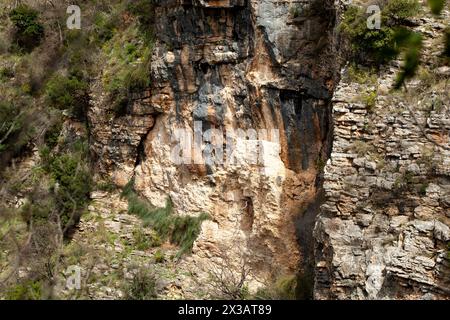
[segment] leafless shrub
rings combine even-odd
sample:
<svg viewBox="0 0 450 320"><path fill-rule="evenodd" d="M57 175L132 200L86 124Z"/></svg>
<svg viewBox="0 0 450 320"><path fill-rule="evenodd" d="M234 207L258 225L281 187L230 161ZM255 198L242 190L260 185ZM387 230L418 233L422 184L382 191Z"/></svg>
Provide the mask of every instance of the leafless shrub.
<svg viewBox="0 0 450 320"><path fill-rule="evenodd" d="M213 294L220 298L236 300L245 299L248 295L247 282L252 271L249 261L248 255L244 252L240 252L237 254L238 258L234 260L233 259L230 254L231 250L220 249L217 258L213 259L211 263L209 263L209 285Z"/></svg>

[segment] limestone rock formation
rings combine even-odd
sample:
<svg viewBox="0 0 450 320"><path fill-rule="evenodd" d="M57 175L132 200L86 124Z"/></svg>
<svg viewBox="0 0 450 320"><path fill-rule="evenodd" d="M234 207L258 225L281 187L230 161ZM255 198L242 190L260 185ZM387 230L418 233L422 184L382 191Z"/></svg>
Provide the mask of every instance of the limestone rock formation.
<svg viewBox="0 0 450 320"><path fill-rule="evenodd" d="M98 166L111 176L116 183L123 185L134 176L137 191L157 206L163 206L169 196L178 215L196 215L206 211L212 219L203 223L202 231L194 247L193 258L198 266L225 251L230 252L231 259L237 263L242 256L248 256L253 267L254 278L262 281L278 274L297 271L301 258L296 239L295 221L304 213L302 208L315 201L318 190L318 164L326 158L330 145L330 101L337 77L333 32L335 9L332 1L307 1L301 2L279 1L184 1L169 0L158 2L155 9L156 43L152 60L152 85L140 113L132 112L122 117L106 121L98 111L107 104L98 96L90 113L94 153L98 155ZM194 121L201 122L200 134L213 127L225 134L232 130L275 130L279 135L279 143L269 135L244 141L235 138L228 142L244 147L236 152L237 157L243 157L251 150L258 152L260 161L253 163L246 162L202 164L190 163L179 165L173 162L171 154L178 143L174 139L176 129L189 129L194 132ZM301 15L289 14L294 6Z"/></svg>
<svg viewBox="0 0 450 320"><path fill-rule="evenodd" d="M395 62L380 73L374 84L358 84L345 77L347 70L343 69L343 78L336 90L333 99L333 115L334 129L333 150L325 168L324 183L326 201L322 206L315 227L315 299L425 299L448 298L450 293L450 272L448 256L448 242L450 238L450 195L449 164L450 98L448 94L448 76L431 67L429 72L437 76L411 82L408 92L399 95L387 90L392 87L399 65ZM423 60L431 64L442 48L432 44L441 26L430 18L424 18L416 28L419 32L427 29L424 47ZM364 91L377 92L375 106L368 107L361 95ZM449 11L443 14L448 19Z"/></svg>
<svg viewBox="0 0 450 320"><path fill-rule="evenodd" d="M250 287L255 288L282 274L306 271L314 272L314 297L318 299L413 298L448 298L449 292L448 242L450 238L449 203L449 98L446 86L424 87L427 80L410 84L410 90L421 93L398 95L389 92L400 63L394 62L379 74L379 79L371 84L359 84L347 77L347 67L342 68L335 28L340 6L332 1L161 0L157 2L154 13L156 41L151 64L152 85L146 93L133 95L125 114L105 118L104 113L110 107L100 88L95 88L89 115L91 134L91 150L101 173L109 175L116 184L123 186L133 178L137 192L156 206L163 207L169 197L177 214L196 216L203 212L209 213L210 220L204 222L191 256L184 257L180 265L205 281L212 263L226 257L238 271L243 260L252 267ZM192 140L192 157L200 157L209 148L196 149L196 135L201 137L211 129L221 131L224 145L234 144L238 159L256 151L259 161L174 163L173 154L180 142L176 132L185 130L184 137ZM435 34L426 30L442 29L433 19L424 18L415 27L427 35L425 57L430 60L437 55L433 43ZM276 130L280 135L275 137L265 134L255 137L226 136L239 130ZM364 102L363 93L375 91L377 95L374 106ZM436 69L440 77L449 77L446 69Z"/></svg>

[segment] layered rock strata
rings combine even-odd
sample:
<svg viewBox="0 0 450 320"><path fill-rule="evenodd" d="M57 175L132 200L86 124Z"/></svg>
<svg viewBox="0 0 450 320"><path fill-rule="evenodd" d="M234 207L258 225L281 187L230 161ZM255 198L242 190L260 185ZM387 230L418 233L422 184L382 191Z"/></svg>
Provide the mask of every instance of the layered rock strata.
<svg viewBox="0 0 450 320"><path fill-rule="evenodd" d="M215 259L228 259L237 266L244 260L251 266L254 279L264 281L279 274L296 272L302 257L297 241L296 224L308 205L316 201L319 185L318 176L330 146L330 101L337 77L333 32L335 11L332 1L170 1L158 1L155 10L155 34L157 39L152 60L152 85L146 98L137 101L142 107L110 122L104 122L98 108L94 107L91 113L94 153L99 154L98 165L121 186L134 177L136 190L156 206L164 206L169 196L178 215L195 215L205 212L212 218L203 223L201 233L194 246L192 260L200 269ZM215 129L223 133L224 146L235 145L235 162L219 161L211 163L196 161L179 164L173 162L173 153L178 144L176 130L188 129L204 138L208 129ZM246 137L233 135L227 140L226 132L235 132L240 129L247 133ZM248 161L248 155L256 152L258 161ZM202 153L196 149L193 153L194 158ZM248 135L255 130L258 136ZM97 105L103 105L100 98Z"/></svg>

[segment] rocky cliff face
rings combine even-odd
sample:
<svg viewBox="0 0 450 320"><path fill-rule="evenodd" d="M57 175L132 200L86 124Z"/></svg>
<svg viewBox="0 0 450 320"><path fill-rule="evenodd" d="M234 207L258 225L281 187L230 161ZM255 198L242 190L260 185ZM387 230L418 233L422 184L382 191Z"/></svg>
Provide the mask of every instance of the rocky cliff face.
<svg viewBox="0 0 450 320"><path fill-rule="evenodd" d="M425 64L418 79L408 84L408 92L396 93L390 91L400 63L395 62L380 72L374 80L359 84L345 76L349 70L343 69L343 78L333 96L333 116L334 128L333 151L325 168L324 185L326 199L315 226L315 299L368 299L378 298L399 299L421 299L448 298L450 293L448 250L450 234L449 126L450 122L448 86L449 68L436 66L436 60L442 50L437 38L444 25L431 17L424 17L417 21L415 29L424 35L424 51L422 57ZM366 92L375 92L376 98L372 106L368 105ZM449 13L445 11L443 21L449 18Z"/></svg>
<svg viewBox="0 0 450 320"><path fill-rule="evenodd" d="M0 25L0 90L7 104L0 104L4 135L0 148L12 162L0 175L0 298L25 299L112 299L305 298L328 299L449 299L450 295L450 117L449 62L442 57L442 32L450 20L448 9L438 18L421 9L419 17L404 22L425 38L419 73L400 90L391 91L402 61L394 61L374 72L345 62L336 26L349 1L313 0L162 0L83 2L83 32L71 34L53 29L66 11L65 3L26 1L38 10L27 15L43 14L45 38L30 54L17 54L9 36L16 32L7 18ZM13 8L13 2L0 6L2 17ZM81 286L68 285L78 275ZM368 1L352 1L355 6ZM146 89L126 93L136 87Z"/></svg>
<svg viewBox="0 0 450 320"><path fill-rule="evenodd" d="M94 88L93 105L89 113L91 133L91 150L96 157L98 169L122 187L134 177L136 190L154 205L162 207L170 197L177 214L195 216L206 211L211 219L204 222L191 256L184 258L180 265L204 281L212 264L225 260L238 272L244 263L251 266L251 288L283 274L299 272L314 272L314 297L319 299L408 298L441 298L449 296L447 245L450 239L448 137L449 123L448 70L434 72L433 59L440 48L435 46L436 31L443 27L431 18L420 19L416 28L427 36L425 57L428 62L427 72L434 76L411 83L407 94L394 94L389 91L399 65L397 61L377 75L378 80L360 84L349 78L347 68L341 69L334 31L338 8L332 1L200 1L158 1L154 11L156 40L152 62L152 85L147 92L134 94L125 114L108 118L103 115L110 106L100 87ZM196 161L174 164L173 153L179 142L176 138L178 129L189 129L187 137L204 134L211 128L223 133L223 143L240 146L234 156L244 158L251 152L258 153L260 161L229 163ZM275 130L280 136L239 137L232 134L228 141L226 133L236 129ZM375 105L367 103L367 95L376 92ZM194 159L203 153L192 147Z"/></svg>
<svg viewBox="0 0 450 320"><path fill-rule="evenodd" d="M194 246L192 262L201 269L215 259L223 259L224 252L236 267L243 259L252 265L254 279L262 281L277 275L298 270L301 254L297 242L295 223L303 214L307 205L315 202L318 193L320 165L327 157L330 146L330 100L337 78L334 40L332 35L335 13L332 1L171 1L158 1L155 10L156 41L152 63L152 86L145 97L138 97L128 108L127 114L119 118L105 119L101 116L107 106L99 94L90 113L93 152L98 155L98 166L104 173L108 173L118 185L124 185L134 176L137 191L157 206L163 206L169 196L176 212L181 215L196 215L206 211L212 218L203 223L202 231ZM260 161L253 163L245 161L230 164L216 163L185 163L177 166L170 156L178 142L173 139L177 129L190 129L201 134L212 128L220 130L225 138L226 131L241 129L269 130L266 136L241 138L234 136L227 142L236 143L245 149L236 151L236 157L245 157L251 149L258 152ZM279 145L271 133L270 128L279 134ZM194 128L194 121L201 124L201 129Z"/></svg>

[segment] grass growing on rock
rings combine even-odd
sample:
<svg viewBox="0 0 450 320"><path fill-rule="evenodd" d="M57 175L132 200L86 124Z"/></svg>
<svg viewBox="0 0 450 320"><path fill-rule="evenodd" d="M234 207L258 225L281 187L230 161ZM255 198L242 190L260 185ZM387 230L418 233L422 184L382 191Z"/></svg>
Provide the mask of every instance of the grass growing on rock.
<svg viewBox="0 0 450 320"><path fill-rule="evenodd" d="M102 14L98 16L95 22L103 43L102 48L103 55L107 62L103 70L102 79L103 85L106 91L110 94L115 116L120 116L124 114L129 101L129 94L142 91L150 86L150 66L154 42L153 31L153 0L139 0L129 4L121 3L110 8L111 12L107 15ZM115 16L122 16L125 11L134 18L118 24L116 22L121 20ZM116 29L121 29L121 32L116 32Z"/></svg>
<svg viewBox="0 0 450 320"><path fill-rule="evenodd" d="M294 300L297 298L297 294L300 277L292 274L288 275L279 276L274 282L263 288L259 288L254 297L252 298L259 300Z"/></svg>
<svg viewBox="0 0 450 320"><path fill-rule="evenodd" d="M131 283L124 288L125 296L125 300L149 300L157 298L156 281L155 275L151 272L142 268L140 268L133 277Z"/></svg>
<svg viewBox="0 0 450 320"><path fill-rule="evenodd" d="M162 239L169 239L171 243L178 245L180 249L176 257L178 257L191 251L194 242L200 233L201 223L209 218L209 214L203 213L195 217L189 216L178 216L173 214L173 205L171 200L167 198L165 207L159 208L152 205L146 200L139 197L133 189L133 179L124 188L122 194L128 201L128 213L139 216L142 220L144 225L153 228L159 234Z"/></svg>
<svg viewBox="0 0 450 320"><path fill-rule="evenodd" d="M6 300L40 300L42 296L42 283L39 281L28 280L8 288L6 295Z"/></svg>

